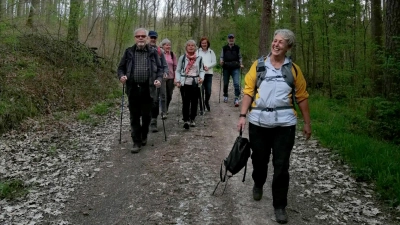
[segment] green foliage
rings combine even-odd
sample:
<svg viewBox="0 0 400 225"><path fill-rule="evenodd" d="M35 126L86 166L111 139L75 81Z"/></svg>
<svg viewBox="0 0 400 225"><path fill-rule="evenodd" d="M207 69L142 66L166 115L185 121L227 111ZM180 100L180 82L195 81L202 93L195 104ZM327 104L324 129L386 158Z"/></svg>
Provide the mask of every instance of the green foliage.
<svg viewBox="0 0 400 225"><path fill-rule="evenodd" d="M372 123L366 118L368 106L368 101L358 102L353 102L339 101L327 98L317 94L313 94L310 99L311 115L313 122L313 132L318 138L323 145L331 148L338 152L351 167L354 174L358 180L375 182L377 190L382 199L389 201L393 206L400 205L400 180L398 174L400 170L400 147L396 145L374 138L373 128L370 127Z"/></svg>
<svg viewBox="0 0 400 225"><path fill-rule="evenodd" d="M378 97L373 99L370 104L368 114L368 119L373 120L373 131L378 134L385 139L392 141L397 144L400 144L400 116L399 118L400 110L400 102L396 101L391 101L387 100Z"/></svg>
<svg viewBox="0 0 400 225"><path fill-rule="evenodd" d="M105 115L107 114L109 109L109 105L108 105L104 103L99 103L94 106L92 111L97 115Z"/></svg>
<svg viewBox="0 0 400 225"><path fill-rule="evenodd" d="M84 120L89 120L91 118L89 113L86 111L82 111L78 113L77 118L79 120L86 121Z"/></svg>
<svg viewBox="0 0 400 225"><path fill-rule="evenodd" d="M0 199L5 199L12 200L21 197L25 196L28 193L27 189L24 184L21 180L12 180L10 181L0 182Z"/></svg>

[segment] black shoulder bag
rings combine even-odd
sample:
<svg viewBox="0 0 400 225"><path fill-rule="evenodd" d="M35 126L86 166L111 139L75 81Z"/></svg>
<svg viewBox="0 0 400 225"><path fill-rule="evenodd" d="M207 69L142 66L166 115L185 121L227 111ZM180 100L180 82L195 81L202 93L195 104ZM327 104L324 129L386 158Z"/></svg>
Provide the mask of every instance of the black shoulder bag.
<svg viewBox="0 0 400 225"><path fill-rule="evenodd" d="M228 179L242 170L243 166L245 168L243 177L242 182L246 181L245 180L246 173L247 169L247 163L248 159L250 156L251 152L250 147L250 143L248 139L242 137L242 132L241 130L239 135L236 139L231 151L226 159L224 159L221 165L220 172L220 180L214 190L212 194L214 195L215 192L220 182L225 182L225 180L227 181L226 177L228 177ZM233 175L227 175L227 171L228 171ZM225 168L225 172L223 176L223 173L223 168ZM222 194L224 193L226 186L225 184L225 187Z"/></svg>

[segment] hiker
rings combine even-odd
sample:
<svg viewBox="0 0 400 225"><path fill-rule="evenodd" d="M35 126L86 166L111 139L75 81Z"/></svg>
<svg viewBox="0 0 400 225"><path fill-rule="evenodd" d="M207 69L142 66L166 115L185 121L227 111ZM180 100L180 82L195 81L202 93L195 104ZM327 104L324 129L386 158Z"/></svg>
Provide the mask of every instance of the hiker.
<svg viewBox="0 0 400 225"><path fill-rule="evenodd" d="M235 107L239 107L239 97L241 92L239 82L240 73L240 69L243 68L242 60L242 56L240 52L240 47L235 44L235 39L234 34L228 34L228 44L223 47L221 52L220 59L220 64L223 68L223 84L224 82L223 90L224 102L227 103L228 101L228 88L230 76L232 76L233 81L235 98L234 103Z"/></svg>
<svg viewBox="0 0 400 225"><path fill-rule="evenodd" d="M164 51L164 55L166 62L168 66L168 71L167 76L164 77L164 79L165 85L162 85L161 90L161 103L162 115L167 116L170 103L172 99L172 96L175 85L174 87L175 72L177 67L177 61L176 57L172 51L171 50L171 42L170 40L166 38L161 41L160 46Z"/></svg>
<svg viewBox="0 0 400 225"><path fill-rule="evenodd" d="M197 48L195 40L188 40L185 45L185 54L180 56L178 60L178 63L175 75L175 82L176 86L180 89L182 100L182 112L184 124L184 129L188 130L190 126L195 128L195 120L197 113L197 107L200 90L198 85L202 83L204 78L204 72L202 60L202 57L196 55L196 50Z"/></svg>
<svg viewBox="0 0 400 225"><path fill-rule="evenodd" d="M167 76L168 72L168 66L164 56L163 51L160 47L157 46L157 43L158 33L155 31L150 30L148 35L149 39L149 44L157 53L160 59L162 68L163 68L162 73L164 78ZM160 102L160 89L157 89L156 93L156 97L153 99L153 103L151 112L151 116L150 129L153 133L158 131L157 122L157 118L159 114ZM166 119L166 115L162 114L162 119ZM163 84L161 87L164 86Z"/></svg>
<svg viewBox="0 0 400 225"><path fill-rule="evenodd" d="M202 57L204 66L205 75L202 87L201 86L202 95L203 99L201 99L200 106L200 115L204 114L203 113L203 101L207 111L210 111L210 107L209 102L210 99L212 86L213 68L217 64L216 60L216 56L214 52L210 47L210 43L208 38L207 37L203 37L200 41L200 47L202 47L197 50L197 55Z"/></svg>
<svg viewBox="0 0 400 225"><path fill-rule="evenodd" d="M262 57L254 63L245 77L245 82L244 95L238 123L237 127L239 131L244 130L247 116L249 121L249 138L252 151L251 155L253 167L252 177L254 181L253 192L253 198L257 201L261 200L263 193L263 186L266 181L270 156L272 151L273 156L272 160L274 171L272 185L273 205L277 223L287 223L287 216L285 208L287 205L287 196L289 184L289 158L294 144L297 119L297 115L294 106L295 100L302 114L304 122L303 132L307 141L311 135L311 125L309 111L308 98L309 94L306 90L306 82L300 69L296 64L292 63L290 58L285 55L289 51L295 42L295 37L292 31L285 29L275 30L273 41L271 45L271 51L267 57ZM285 79L288 77L292 77L292 88ZM262 62L262 68L257 65ZM257 75L262 75L259 80Z"/></svg>
<svg viewBox="0 0 400 225"><path fill-rule="evenodd" d="M143 28L139 28L134 31L135 43L133 46L126 49L118 67L118 77L121 83L126 85L126 94L128 95L130 115L131 135L133 142L133 147L131 150L132 153L138 153L141 149L141 147L146 145L148 136L152 105L153 101L156 97L156 88L161 87L162 77L162 69L160 60L156 50L152 49L146 42L148 31Z"/></svg>

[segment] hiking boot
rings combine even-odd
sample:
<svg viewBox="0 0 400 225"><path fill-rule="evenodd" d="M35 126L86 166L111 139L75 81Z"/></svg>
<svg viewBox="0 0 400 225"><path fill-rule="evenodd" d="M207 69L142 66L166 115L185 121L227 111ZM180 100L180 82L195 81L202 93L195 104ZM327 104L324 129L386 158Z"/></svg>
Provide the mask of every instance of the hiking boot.
<svg viewBox="0 0 400 225"><path fill-rule="evenodd" d="M210 112L210 107L209 102L205 102L205 106L207 111Z"/></svg>
<svg viewBox="0 0 400 225"><path fill-rule="evenodd" d="M275 209L275 213L276 221L277 222L281 224L285 224L289 221L288 220L287 214L285 209Z"/></svg>
<svg viewBox="0 0 400 225"><path fill-rule="evenodd" d="M136 143L134 143L133 146L132 150L131 148L131 153L139 153L141 149L141 145Z"/></svg>
<svg viewBox="0 0 400 225"><path fill-rule="evenodd" d="M259 188L254 185L253 188L253 199L257 201L260 201L262 199L263 193L263 188Z"/></svg>
<svg viewBox="0 0 400 225"><path fill-rule="evenodd" d="M153 118L152 120L151 118L150 129L153 133L158 132L157 123L157 119Z"/></svg>
<svg viewBox="0 0 400 225"><path fill-rule="evenodd" d="M239 102L238 98L235 98L235 99L234 103L235 107L239 107Z"/></svg>
<svg viewBox="0 0 400 225"><path fill-rule="evenodd" d="M204 115L204 111L200 111L199 114L200 115Z"/></svg>
<svg viewBox="0 0 400 225"><path fill-rule="evenodd" d="M163 113L161 116L162 121L163 120L167 119L167 114Z"/></svg>
<svg viewBox="0 0 400 225"><path fill-rule="evenodd" d="M196 125L194 120L191 120L190 125L191 127L195 127Z"/></svg>
<svg viewBox="0 0 400 225"><path fill-rule="evenodd" d="M147 144L147 138L142 138L142 140L141 145L144 146Z"/></svg>
<svg viewBox="0 0 400 225"><path fill-rule="evenodd" d="M224 97L224 103L227 103L228 101L228 97Z"/></svg>
<svg viewBox="0 0 400 225"><path fill-rule="evenodd" d="M185 121L183 127L184 129L188 130L189 128L189 122L187 121Z"/></svg>

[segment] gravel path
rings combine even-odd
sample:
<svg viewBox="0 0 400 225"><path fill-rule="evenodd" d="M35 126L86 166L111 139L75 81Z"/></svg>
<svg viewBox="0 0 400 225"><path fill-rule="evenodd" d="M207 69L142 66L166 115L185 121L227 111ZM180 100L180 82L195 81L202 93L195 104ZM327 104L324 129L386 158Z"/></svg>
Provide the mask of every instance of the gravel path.
<svg viewBox="0 0 400 225"><path fill-rule="evenodd" d="M130 146L128 112L124 115L122 144L118 144L119 134L119 112L112 112L101 119L101 123L96 126L85 125L69 119L54 121L27 121L25 131L7 133L0 138L0 180L22 179L30 192L23 198L11 201L0 200L0 224L274 224L270 180L264 187L264 197L259 203L252 200L251 190L253 183L251 177L252 165L249 159L246 181L241 183L243 171L229 179L224 195L221 194L225 184L220 185L215 196L210 195L219 179L220 163L228 154L237 135L236 128L239 110L233 106L233 98L227 103L218 103L219 79L214 79L211 112L197 118L197 127L184 131L180 120L181 114L178 106L178 93L176 89L166 125L168 139L165 143L161 120L159 120L159 132L150 134L148 145L138 154L131 154L129 150ZM378 201L373 191L373 185L355 181L350 174L350 168L328 149L321 147L315 139L306 142L299 131L291 159L291 180L289 192L289 204L287 208L290 224L400 224L400 208L390 209Z"/></svg>

